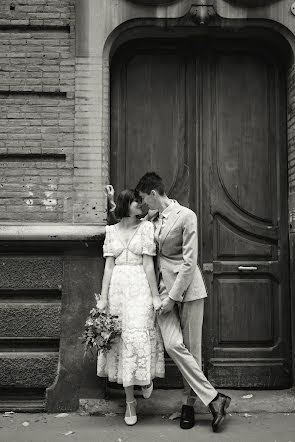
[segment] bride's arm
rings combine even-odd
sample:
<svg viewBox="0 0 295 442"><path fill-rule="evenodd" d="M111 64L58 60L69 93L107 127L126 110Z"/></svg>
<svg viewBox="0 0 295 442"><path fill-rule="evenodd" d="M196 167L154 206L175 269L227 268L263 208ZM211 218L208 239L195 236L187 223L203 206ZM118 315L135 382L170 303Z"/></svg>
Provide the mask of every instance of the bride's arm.
<svg viewBox="0 0 295 442"><path fill-rule="evenodd" d="M153 257L149 255L145 254L143 254L143 267L146 274L149 285L152 293L154 309L158 311L161 307L162 303L159 294L157 286L156 276L155 273Z"/></svg>
<svg viewBox="0 0 295 442"><path fill-rule="evenodd" d="M115 266L114 257L108 256L107 255L104 271L102 285L101 295L100 299L97 304L97 308L101 310L105 309L107 305L109 287L113 270L114 266Z"/></svg>

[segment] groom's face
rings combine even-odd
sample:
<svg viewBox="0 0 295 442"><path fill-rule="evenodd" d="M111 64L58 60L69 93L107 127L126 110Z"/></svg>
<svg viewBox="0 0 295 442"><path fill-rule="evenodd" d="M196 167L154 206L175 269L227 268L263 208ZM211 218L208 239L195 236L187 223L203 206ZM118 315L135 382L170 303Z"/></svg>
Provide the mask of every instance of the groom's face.
<svg viewBox="0 0 295 442"><path fill-rule="evenodd" d="M149 209L153 209L151 210L157 209L157 200L155 197L154 191L150 191L152 192L149 194L145 193L140 191L139 194L141 198L143 204L147 205Z"/></svg>

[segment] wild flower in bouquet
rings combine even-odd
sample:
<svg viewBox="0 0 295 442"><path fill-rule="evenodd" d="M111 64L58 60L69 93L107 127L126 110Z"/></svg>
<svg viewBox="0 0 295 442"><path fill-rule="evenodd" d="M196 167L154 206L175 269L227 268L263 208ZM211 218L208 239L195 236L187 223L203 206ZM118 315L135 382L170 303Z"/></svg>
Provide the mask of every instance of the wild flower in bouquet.
<svg viewBox="0 0 295 442"><path fill-rule="evenodd" d="M104 311L100 311L97 307L91 309L90 313L85 323L85 329L82 335L84 347L84 356L88 350L96 350L99 352L107 353L111 348L113 343L121 334L121 327L117 316L111 314ZM98 296L95 294L96 300L98 300Z"/></svg>

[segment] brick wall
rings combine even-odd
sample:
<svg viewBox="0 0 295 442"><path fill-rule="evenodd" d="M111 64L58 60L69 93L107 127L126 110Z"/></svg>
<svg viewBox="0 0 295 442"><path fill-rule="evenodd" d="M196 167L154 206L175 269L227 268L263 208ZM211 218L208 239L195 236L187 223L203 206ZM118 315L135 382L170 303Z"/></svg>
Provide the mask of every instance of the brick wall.
<svg viewBox="0 0 295 442"><path fill-rule="evenodd" d="M78 223L97 222L104 222L106 219L106 199L103 186L107 183L108 175L109 121L109 86L108 81L109 73L108 64L104 66L103 59L96 57L77 57L76 62L76 94L75 99L76 105L74 162L75 166L74 173L74 221Z"/></svg>
<svg viewBox="0 0 295 442"><path fill-rule="evenodd" d="M75 58L74 0L1 0L0 5L0 221L33 222L73 222L73 165L75 98Z"/></svg>

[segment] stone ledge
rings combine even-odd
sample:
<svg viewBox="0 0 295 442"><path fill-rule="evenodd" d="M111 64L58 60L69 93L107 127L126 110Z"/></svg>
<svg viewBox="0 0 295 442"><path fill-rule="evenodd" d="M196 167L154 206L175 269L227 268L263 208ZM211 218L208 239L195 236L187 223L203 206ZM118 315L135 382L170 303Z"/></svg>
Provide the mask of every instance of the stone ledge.
<svg viewBox="0 0 295 442"><path fill-rule="evenodd" d="M57 224L53 223L51 224L0 224L0 241L15 240L51 240L49 241L71 240L75 241L80 240L95 240L103 237L105 230L105 225L91 224L76 225L70 224Z"/></svg>
<svg viewBox="0 0 295 442"><path fill-rule="evenodd" d="M285 390L263 390L219 390L226 394L230 395L232 399L228 413L259 413L263 412L280 413L293 413L295 409L295 389L289 389ZM181 410L181 390L155 390L150 399L146 400L141 398L140 390L137 393L138 405L137 409L139 414L148 415L167 415ZM79 409L80 413L90 415L105 415L109 413L124 414L125 410L124 393L119 391L111 395L111 399L80 399L80 405ZM196 413L208 413L208 409L198 401L195 407ZM242 397L246 395L254 395L248 399Z"/></svg>

